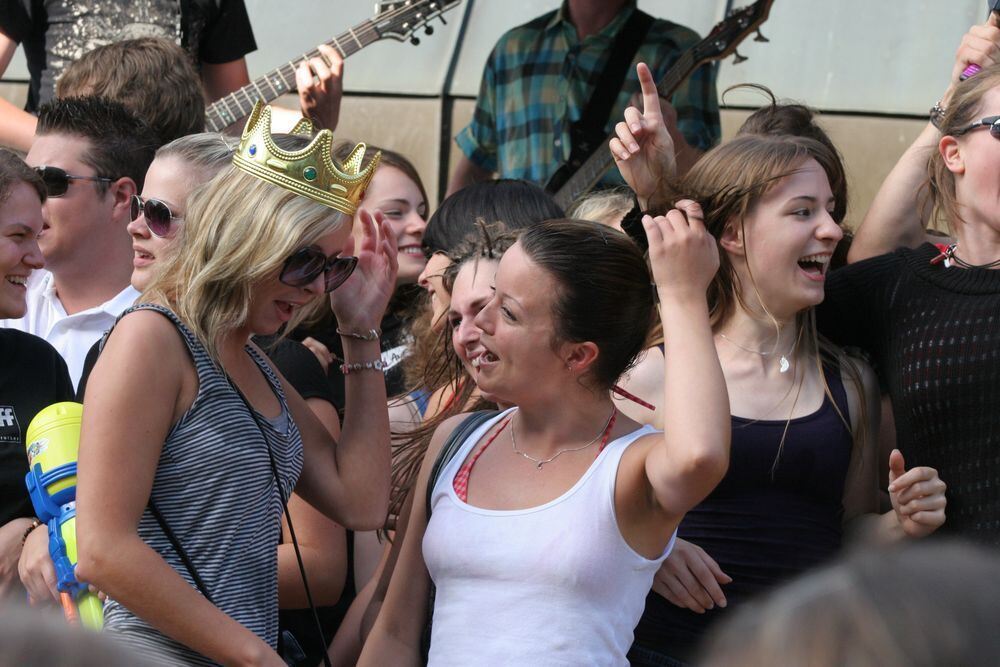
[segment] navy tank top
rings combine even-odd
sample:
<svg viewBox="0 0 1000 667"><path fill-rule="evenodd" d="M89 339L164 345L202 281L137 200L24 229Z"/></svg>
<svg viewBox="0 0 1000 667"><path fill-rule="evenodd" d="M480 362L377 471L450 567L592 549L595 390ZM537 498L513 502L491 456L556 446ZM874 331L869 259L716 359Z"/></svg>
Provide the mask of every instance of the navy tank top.
<svg viewBox="0 0 1000 667"><path fill-rule="evenodd" d="M704 501L685 515L677 536L704 549L734 581L722 586L728 605L700 614L675 606L652 590L647 597L646 607L635 634L635 645L683 660L689 659L709 626L745 601L826 560L838 551L842 541L843 495L853 444L852 435L840 415L850 423L846 393L838 369L824 368L827 383L841 415L827 397L816 413L790 420L751 420L733 416L730 466L723 480ZM779 456L779 447L787 423L788 430Z"/></svg>

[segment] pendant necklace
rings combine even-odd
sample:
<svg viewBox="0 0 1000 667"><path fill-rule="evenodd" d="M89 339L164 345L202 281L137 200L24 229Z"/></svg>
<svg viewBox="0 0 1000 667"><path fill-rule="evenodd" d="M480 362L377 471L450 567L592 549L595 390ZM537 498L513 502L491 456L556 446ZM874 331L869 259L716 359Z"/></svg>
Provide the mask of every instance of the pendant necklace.
<svg viewBox="0 0 1000 667"><path fill-rule="evenodd" d="M744 351L758 355L762 357L770 357L774 355L776 351L764 352L746 347L733 340L720 331L719 336L738 348ZM790 362L786 354L782 354L779 358L779 372L783 374L787 372L790 368Z"/></svg>
<svg viewBox="0 0 1000 667"><path fill-rule="evenodd" d="M584 445L572 448L561 449L548 459L537 459L526 453L518 449L516 441L514 420L511 420L510 429L511 440L513 452L535 464L537 470L541 470L544 465L553 461L564 453L580 451L588 448L598 441L603 435L606 443L607 438L614 424L618 408L614 407L605 425L599 433L590 441Z"/></svg>

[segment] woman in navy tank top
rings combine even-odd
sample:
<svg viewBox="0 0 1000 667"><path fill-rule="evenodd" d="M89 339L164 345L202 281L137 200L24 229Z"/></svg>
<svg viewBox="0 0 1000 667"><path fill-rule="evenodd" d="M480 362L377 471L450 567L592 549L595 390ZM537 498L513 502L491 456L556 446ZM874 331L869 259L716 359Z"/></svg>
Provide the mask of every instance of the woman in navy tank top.
<svg viewBox="0 0 1000 667"><path fill-rule="evenodd" d="M704 204L707 227L719 242L723 263L708 293L716 345L726 378L732 413L732 451L729 471L717 488L685 517L678 530L678 545L658 572L629 659L638 665L672 665L689 659L708 626L733 606L825 560L840 548L845 521L879 511L878 471L889 464L893 510L873 522L872 530L889 535L926 535L943 523L944 486L931 468L906 470L900 453L894 452L889 462L875 450L880 398L874 376L866 363L841 352L817 336L812 308L823 300L825 275L842 232L834 215L843 211L833 193L846 191L838 155L828 146L812 139L786 136L742 136L708 153L674 189L678 196L691 197Z"/></svg>

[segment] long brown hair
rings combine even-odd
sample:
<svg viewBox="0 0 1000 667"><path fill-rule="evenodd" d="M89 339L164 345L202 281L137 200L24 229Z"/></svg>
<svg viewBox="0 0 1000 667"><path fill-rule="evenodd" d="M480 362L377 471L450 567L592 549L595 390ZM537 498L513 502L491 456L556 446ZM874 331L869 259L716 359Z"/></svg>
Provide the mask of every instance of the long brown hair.
<svg viewBox="0 0 1000 667"><path fill-rule="evenodd" d="M737 224L743 232L746 218L761 199L785 178L797 172L807 160L812 159L819 164L832 184L843 175L840 161L835 151L822 143L806 137L774 135L745 135L736 138L714 149L701 158L680 182L671 187L673 202L687 197L700 203L704 211L706 228L718 241L729 226ZM861 393L863 386L860 374L853 363L841 364L839 350L820 336L816 329L814 308L807 308L796 316L797 337L793 354L813 358L819 370L825 393L846 427L853 435L856 447L861 447L867 436L867 410L863 394L860 401L859 428L854 429L835 401L825 379L823 364L841 368ZM739 308L752 312L743 299L739 277L725 250L720 247L720 267L709 288L708 297L712 327L717 331ZM788 418L771 473L776 470L790 422ZM761 302L767 315L778 330L778 323ZM756 290L756 283L751 271L749 288Z"/></svg>
<svg viewBox="0 0 1000 667"><path fill-rule="evenodd" d="M461 361L452 347L452 326L432 327L427 313L413 331L423 337L414 344L424 349L421 377L407 376L413 391L422 390L433 394L442 389L448 394L444 405L431 417L412 430L393 435L392 454L392 486L386 528L391 528L415 482L431 439L439 426L450 417L463 412L495 408L495 404L477 396L475 383L467 374ZM497 261L516 239L503 223L488 224L480 220L476 223L480 235L459 246L450 256L452 263L446 270L444 280L447 290L452 290L455 277L463 265L482 259Z"/></svg>

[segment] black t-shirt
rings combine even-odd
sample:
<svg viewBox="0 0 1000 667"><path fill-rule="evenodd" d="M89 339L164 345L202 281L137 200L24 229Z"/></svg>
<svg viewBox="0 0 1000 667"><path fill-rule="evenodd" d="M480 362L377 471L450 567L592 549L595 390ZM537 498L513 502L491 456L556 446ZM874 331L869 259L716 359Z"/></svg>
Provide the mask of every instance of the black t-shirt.
<svg viewBox="0 0 1000 667"><path fill-rule="evenodd" d="M54 403L73 400L74 392L65 362L52 346L41 338L11 329L0 329L0 526L16 518L35 516L24 482L28 467L25 445L27 427L36 414L44 408Z"/></svg>
<svg viewBox="0 0 1000 667"><path fill-rule="evenodd" d="M197 67L202 63L220 64L237 60L257 49L243 0L3 0L0 4L0 31L23 46L30 76L27 110L34 111L54 96L55 83L68 65L90 50L115 41L148 36L161 36L174 40L186 50Z"/></svg>
<svg viewBox="0 0 1000 667"><path fill-rule="evenodd" d="M289 383L304 399L319 398L333 403L328 382L320 362L313 353L300 342L284 338L275 341L275 337L256 336L254 341L264 352Z"/></svg>

